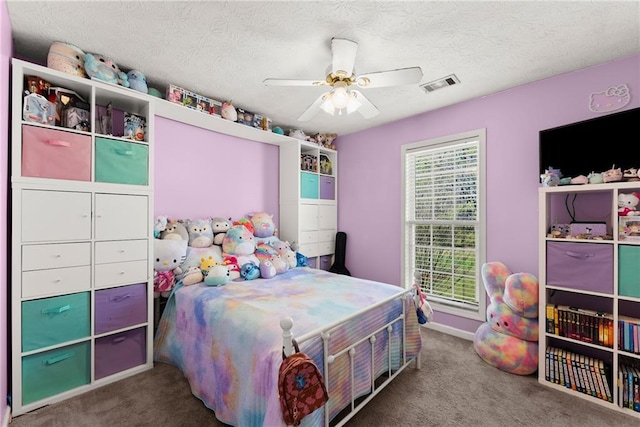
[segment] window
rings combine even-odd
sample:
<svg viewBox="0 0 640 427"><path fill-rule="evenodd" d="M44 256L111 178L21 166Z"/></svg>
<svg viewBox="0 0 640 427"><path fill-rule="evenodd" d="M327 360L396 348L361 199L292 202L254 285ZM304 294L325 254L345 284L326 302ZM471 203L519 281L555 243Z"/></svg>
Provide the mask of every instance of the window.
<svg viewBox="0 0 640 427"><path fill-rule="evenodd" d="M402 235L403 283L407 288L418 282L434 310L478 320L485 320L486 305L485 300L486 293L481 278L481 267L485 260L485 207L484 187L485 181L485 128L474 131L410 144L402 146L403 176L403 231ZM414 279L414 273L419 273L419 279Z"/></svg>

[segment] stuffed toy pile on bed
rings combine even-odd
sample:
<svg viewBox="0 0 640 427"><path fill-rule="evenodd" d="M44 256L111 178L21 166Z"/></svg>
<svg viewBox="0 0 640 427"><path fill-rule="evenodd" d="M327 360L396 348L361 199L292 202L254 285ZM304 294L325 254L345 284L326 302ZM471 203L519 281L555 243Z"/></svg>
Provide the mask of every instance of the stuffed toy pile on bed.
<svg viewBox="0 0 640 427"><path fill-rule="evenodd" d="M281 241L277 236L273 216L265 212L254 212L234 222L231 218L217 217L197 219L170 219L165 216L158 216L154 221L154 296L168 297L175 285L181 281L184 287L202 282L209 286L221 286L232 280L252 280L258 278L271 278L298 266L304 265L305 256L293 250L289 242Z"/></svg>

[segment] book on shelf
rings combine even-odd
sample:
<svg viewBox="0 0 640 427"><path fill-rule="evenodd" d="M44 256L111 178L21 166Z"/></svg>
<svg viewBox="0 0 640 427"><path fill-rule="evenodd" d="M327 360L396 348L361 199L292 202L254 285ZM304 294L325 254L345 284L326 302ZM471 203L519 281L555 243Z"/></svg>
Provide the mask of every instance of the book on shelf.
<svg viewBox="0 0 640 427"><path fill-rule="evenodd" d="M633 386L634 390L633 395L634 395L633 402L633 410L639 412L640 412L640 371L638 368L634 367L634 379Z"/></svg>
<svg viewBox="0 0 640 427"><path fill-rule="evenodd" d="M545 379L546 381L550 381L550 346L546 346L545 357L545 372L544 370L545 375Z"/></svg>
<svg viewBox="0 0 640 427"><path fill-rule="evenodd" d="M576 380L575 375L575 366L573 361L575 357L575 354L571 352L567 352L567 364L569 373L570 387L573 390L577 390Z"/></svg>
<svg viewBox="0 0 640 427"><path fill-rule="evenodd" d="M586 362L587 366L588 364L590 381L592 384L592 396L602 399L602 394L601 390L600 385L597 380L596 374L595 359L591 357L586 357Z"/></svg>
<svg viewBox="0 0 640 427"><path fill-rule="evenodd" d="M599 368L600 377L602 380L604 392L607 401L612 402L613 402L613 396L612 396L607 377L606 367L605 366L604 361L600 360L598 360L598 370Z"/></svg>

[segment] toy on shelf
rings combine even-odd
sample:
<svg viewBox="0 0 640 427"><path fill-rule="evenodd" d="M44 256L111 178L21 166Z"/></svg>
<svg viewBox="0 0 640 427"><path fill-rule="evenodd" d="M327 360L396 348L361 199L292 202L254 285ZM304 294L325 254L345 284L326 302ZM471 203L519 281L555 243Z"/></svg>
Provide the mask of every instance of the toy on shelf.
<svg viewBox="0 0 640 427"><path fill-rule="evenodd" d="M128 83L129 81L129 87L134 90L144 93L148 93L148 88L147 81L145 75L141 72L137 70L132 70L127 73Z"/></svg>
<svg viewBox="0 0 640 427"><path fill-rule="evenodd" d="M640 171L636 168L628 168L630 169L625 169L623 172L623 180L629 182L633 182L640 181Z"/></svg>
<svg viewBox="0 0 640 427"><path fill-rule="evenodd" d="M222 103L222 105L220 113L222 118L235 122L239 119L238 118L237 112L234 106L230 100Z"/></svg>
<svg viewBox="0 0 640 427"><path fill-rule="evenodd" d="M640 215L640 213L637 209L640 202L640 195L635 192L631 193L620 193L618 196L618 216L633 216Z"/></svg>
<svg viewBox="0 0 640 427"><path fill-rule="evenodd" d="M544 187L558 186L560 182L560 178L562 177L560 170L556 169L548 168L545 173L540 175L541 182Z"/></svg>
<svg viewBox="0 0 640 427"><path fill-rule="evenodd" d="M84 60L84 65L87 75L91 78L101 80L113 84L120 85L127 88L130 86L127 74L121 71L113 60L98 54L86 53L83 58Z"/></svg>
<svg viewBox="0 0 640 427"><path fill-rule="evenodd" d="M603 183L603 178L602 173L596 173L592 171L592 172L587 176L589 184L598 184Z"/></svg>
<svg viewBox="0 0 640 427"><path fill-rule="evenodd" d="M84 64L84 58L85 52L73 44L62 42L54 42L50 47L47 58L47 67L63 72L82 77L87 77Z"/></svg>
<svg viewBox="0 0 640 427"><path fill-rule="evenodd" d="M614 164L611 169L606 171L602 173L603 182L605 183L622 181L623 175L621 169L622 168L615 168Z"/></svg>

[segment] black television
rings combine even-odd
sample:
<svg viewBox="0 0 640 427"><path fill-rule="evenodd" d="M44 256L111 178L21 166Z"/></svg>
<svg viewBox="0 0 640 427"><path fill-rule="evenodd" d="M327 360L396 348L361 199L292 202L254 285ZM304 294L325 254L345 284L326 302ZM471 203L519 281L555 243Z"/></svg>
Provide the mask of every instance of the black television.
<svg viewBox="0 0 640 427"><path fill-rule="evenodd" d="M591 172L605 172L614 166L623 170L634 167L640 169L640 108L631 109L549 129L539 131L539 163L540 175L548 168L560 169L564 177L575 177L579 175L587 176Z"/></svg>

